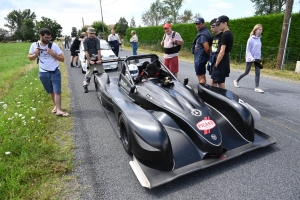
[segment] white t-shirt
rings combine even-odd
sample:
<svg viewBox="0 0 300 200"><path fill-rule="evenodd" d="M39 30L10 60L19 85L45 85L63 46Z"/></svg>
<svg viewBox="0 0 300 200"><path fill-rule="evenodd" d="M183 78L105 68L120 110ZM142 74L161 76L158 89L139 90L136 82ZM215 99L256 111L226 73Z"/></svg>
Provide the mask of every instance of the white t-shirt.
<svg viewBox="0 0 300 200"><path fill-rule="evenodd" d="M172 38L173 30L169 36L167 33L164 41L164 48L171 48L173 47ZM177 54L179 53L175 53L173 54L164 54L164 58L172 58L179 55ZM177 32L176 31L174 39L178 41L182 41L181 35Z"/></svg>
<svg viewBox="0 0 300 200"><path fill-rule="evenodd" d="M39 64L39 71L42 72L48 72L46 70L50 71L55 71L56 68L59 67L59 64L57 60L52 56L47 53L47 51L48 45L44 46L41 45L40 41L38 41L40 50L39 58L40 60L38 64ZM54 52L54 53L58 55L62 54L62 52L58 45L55 43L53 43L51 48ZM35 43L32 43L29 52L30 54L34 54L35 47L36 48L38 47L37 42L33 42Z"/></svg>

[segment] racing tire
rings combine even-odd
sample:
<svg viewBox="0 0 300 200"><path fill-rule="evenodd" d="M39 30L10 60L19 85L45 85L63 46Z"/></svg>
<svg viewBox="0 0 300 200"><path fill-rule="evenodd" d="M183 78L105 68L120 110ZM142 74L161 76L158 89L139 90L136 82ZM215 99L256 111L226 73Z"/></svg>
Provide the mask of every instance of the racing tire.
<svg viewBox="0 0 300 200"><path fill-rule="evenodd" d="M128 130L127 124L124 116L123 115L122 113L119 118L120 130L121 139L124 149L125 150L127 154L132 155L132 144L131 135L129 131Z"/></svg>

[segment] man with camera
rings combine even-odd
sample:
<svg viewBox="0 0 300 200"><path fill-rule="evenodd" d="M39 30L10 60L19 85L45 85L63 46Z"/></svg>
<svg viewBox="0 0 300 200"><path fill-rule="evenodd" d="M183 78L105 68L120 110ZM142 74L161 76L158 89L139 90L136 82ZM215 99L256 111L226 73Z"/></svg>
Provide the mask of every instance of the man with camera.
<svg viewBox="0 0 300 200"><path fill-rule="evenodd" d="M84 93L88 93L88 86L90 82L91 76L92 78L94 68L96 68L98 72L99 73L103 73L105 72L102 64L101 56L100 43L99 39L95 36L95 32L94 28L88 28L87 30L88 36L83 40L83 44L85 53L87 60L87 68L85 78L83 82Z"/></svg>
<svg viewBox="0 0 300 200"><path fill-rule="evenodd" d="M39 78L42 83L44 88L51 98L54 103L54 107L51 113L56 113L57 116L61 116L65 117L70 115L69 114L61 110L61 75L58 61L64 62L64 57L61 50L57 44L51 42L51 33L49 29L43 27L39 33L40 40L31 44L29 51L28 57L30 61L37 59L39 67Z"/></svg>

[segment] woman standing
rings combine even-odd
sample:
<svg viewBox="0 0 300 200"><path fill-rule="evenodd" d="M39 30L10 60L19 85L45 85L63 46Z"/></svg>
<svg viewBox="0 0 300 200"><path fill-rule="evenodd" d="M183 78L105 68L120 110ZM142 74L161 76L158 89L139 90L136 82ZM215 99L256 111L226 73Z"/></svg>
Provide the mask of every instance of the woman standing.
<svg viewBox="0 0 300 200"><path fill-rule="evenodd" d="M246 53L246 67L245 72L238 77L238 79L234 80L234 86L238 88L239 86L239 81L250 72L251 67L256 59L261 59L261 50L262 44L261 42L262 26L261 24L256 24L250 34L250 36L247 42ZM256 92L263 93L265 92L263 90L259 88L260 73L260 69L259 67L255 65L255 87L254 91Z"/></svg>

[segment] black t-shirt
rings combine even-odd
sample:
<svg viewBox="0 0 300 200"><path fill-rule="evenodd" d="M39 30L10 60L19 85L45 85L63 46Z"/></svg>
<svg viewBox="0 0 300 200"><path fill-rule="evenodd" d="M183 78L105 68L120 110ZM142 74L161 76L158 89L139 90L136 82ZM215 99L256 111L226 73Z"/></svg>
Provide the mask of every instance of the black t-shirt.
<svg viewBox="0 0 300 200"><path fill-rule="evenodd" d="M223 32L221 39L221 42L219 46L218 51L219 52L222 45L226 45L225 51L225 55L226 54L230 53L231 50L233 45L233 35L230 30L226 30L228 31Z"/></svg>
<svg viewBox="0 0 300 200"><path fill-rule="evenodd" d="M80 37L77 36L74 40L71 46L71 49L78 50L80 45L80 44L81 40L80 42L79 38L84 38L84 36L80 36Z"/></svg>
<svg viewBox="0 0 300 200"><path fill-rule="evenodd" d="M212 54L218 53L220 49L220 43L223 32L221 32L218 34L213 36L212 38L211 45L212 43L211 50Z"/></svg>

